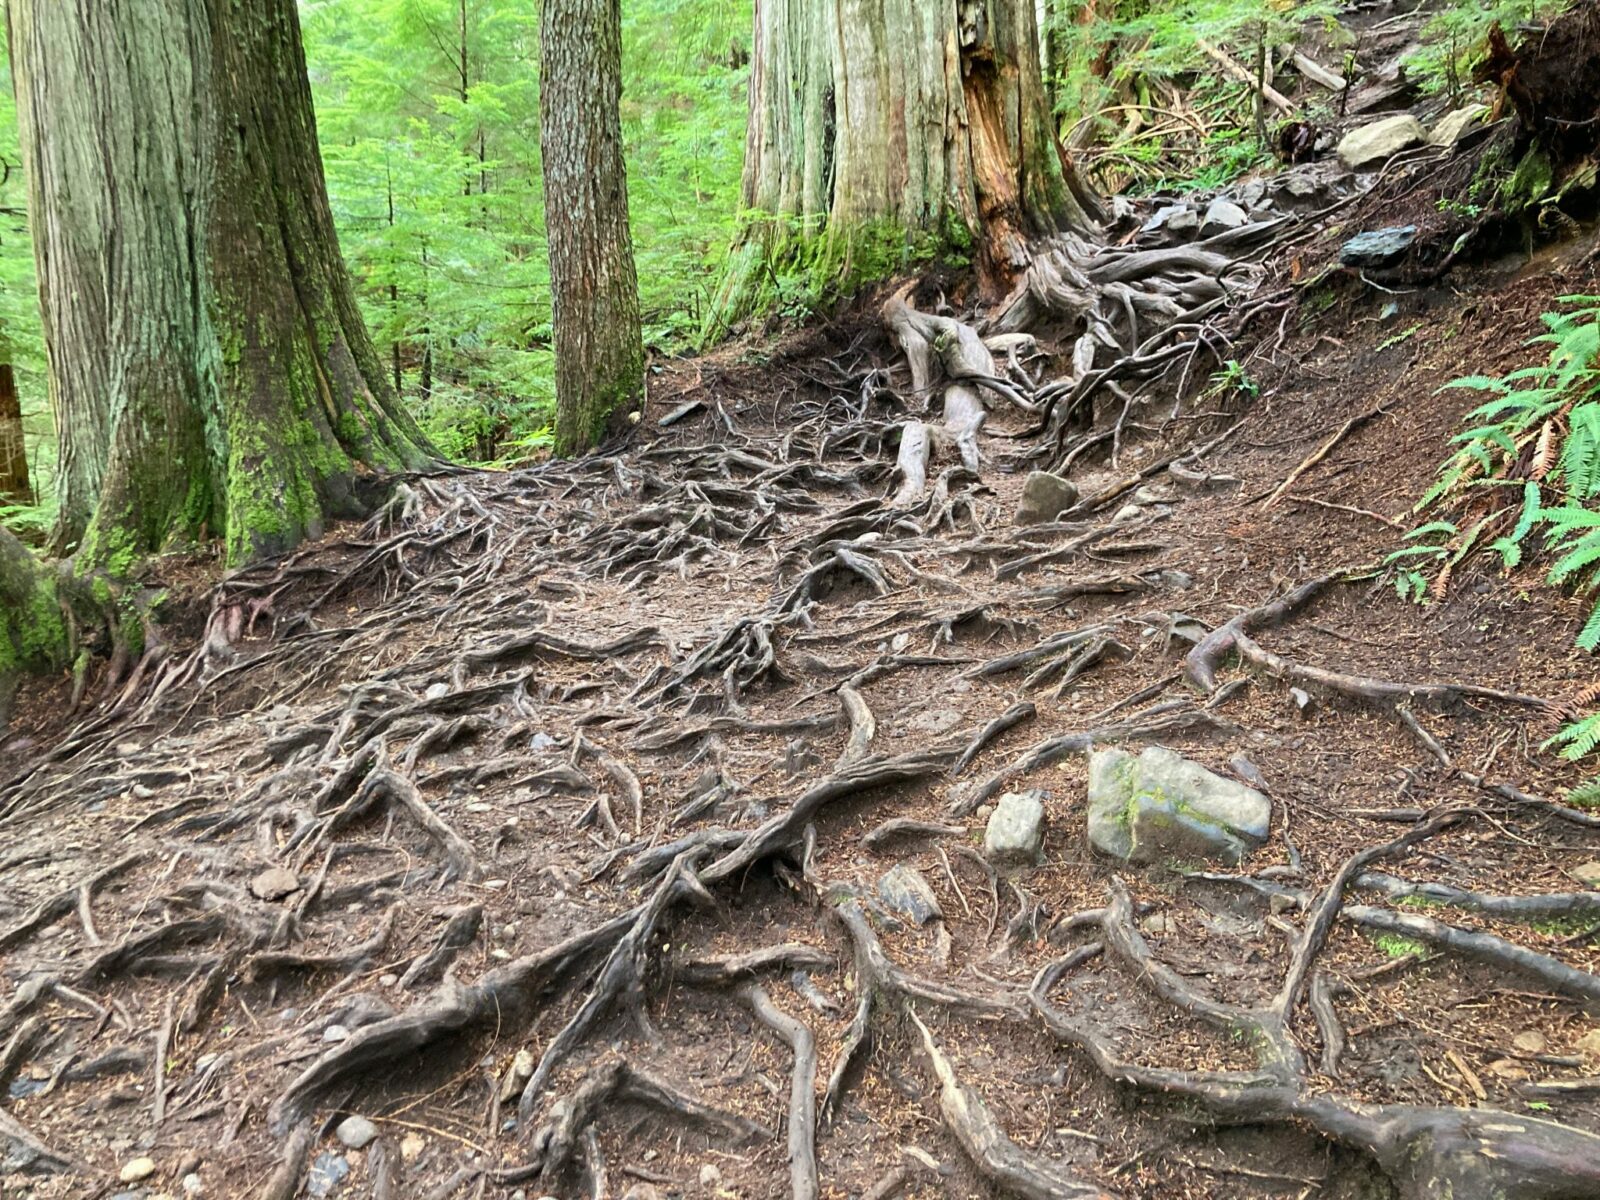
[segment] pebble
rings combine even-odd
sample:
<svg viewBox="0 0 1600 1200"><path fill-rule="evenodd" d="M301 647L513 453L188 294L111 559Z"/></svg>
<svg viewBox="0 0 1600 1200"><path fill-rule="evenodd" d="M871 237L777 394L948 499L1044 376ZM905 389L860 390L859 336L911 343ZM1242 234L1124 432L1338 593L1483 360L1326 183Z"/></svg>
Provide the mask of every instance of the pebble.
<svg viewBox="0 0 1600 1200"><path fill-rule="evenodd" d="M1548 1046L1548 1041L1544 1034L1536 1030L1525 1030L1516 1034L1512 1040L1512 1045L1517 1051L1527 1054L1539 1054L1545 1052Z"/></svg>
<svg viewBox="0 0 1600 1200"><path fill-rule="evenodd" d="M391 973L385 974L379 977L379 984L384 987L393 987L397 985L399 981L399 976Z"/></svg>
<svg viewBox="0 0 1600 1200"><path fill-rule="evenodd" d="M428 687L424 694L426 700L437 700L449 694L450 689L448 683L442 682L436 682Z"/></svg>
<svg viewBox="0 0 1600 1200"><path fill-rule="evenodd" d="M336 1024L331 1024L323 1031L323 1040L332 1043L346 1041L350 1035L349 1029L342 1025Z"/></svg>
<svg viewBox="0 0 1600 1200"><path fill-rule="evenodd" d="M1137 519L1142 515L1143 510L1137 504L1127 504L1118 510L1112 519L1112 524L1124 524Z"/></svg>
<svg viewBox="0 0 1600 1200"><path fill-rule="evenodd" d="M1584 1058L1593 1062L1600 1062L1600 1027L1587 1033L1577 1041L1575 1048Z"/></svg>
<svg viewBox="0 0 1600 1200"><path fill-rule="evenodd" d="M722 1176L720 1170L713 1164L707 1163L701 1167L699 1174L699 1180L702 1187L709 1188L716 1188L722 1184Z"/></svg>
<svg viewBox="0 0 1600 1200"><path fill-rule="evenodd" d="M346 1158L331 1151L324 1151L318 1154L307 1177L305 1188L307 1194L314 1197L327 1197L348 1178L352 1168Z"/></svg>
<svg viewBox="0 0 1600 1200"><path fill-rule="evenodd" d="M641 1182L634 1185L624 1194L622 1200L660 1200L660 1194L654 1186L648 1183Z"/></svg>
<svg viewBox="0 0 1600 1200"><path fill-rule="evenodd" d="M1158 936L1168 935L1176 932L1176 923L1172 918L1162 913L1155 913L1141 921L1141 929L1148 934Z"/></svg>
<svg viewBox="0 0 1600 1200"><path fill-rule="evenodd" d="M1588 887L1600 889L1600 861L1589 861L1576 867L1571 872L1574 878Z"/></svg>
<svg viewBox="0 0 1600 1200"><path fill-rule="evenodd" d="M249 885L250 892L259 899L266 902L274 902L300 890L301 884L297 874L282 867L271 867L262 871L252 878Z"/></svg>
<svg viewBox="0 0 1600 1200"><path fill-rule="evenodd" d="M400 1145L400 1149L402 1160L409 1163L421 1154L426 1145L425 1139L419 1134L415 1132L409 1132L403 1136Z"/></svg>
<svg viewBox="0 0 1600 1200"><path fill-rule="evenodd" d="M1489 1064L1487 1068L1488 1073L1497 1078L1512 1081L1527 1080L1530 1072L1514 1059L1499 1059Z"/></svg>
<svg viewBox="0 0 1600 1200"><path fill-rule="evenodd" d="M378 1130L375 1124L366 1118L358 1115L353 1115L340 1122L335 1131L335 1135L340 1143L350 1149L357 1150L363 1149L378 1136Z"/></svg>
<svg viewBox="0 0 1600 1200"><path fill-rule="evenodd" d="M486 889L495 890L500 890L506 888L508 881L505 879L491 879L483 882L481 886Z"/></svg>
<svg viewBox="0 0 1600 1200"><path fill-rule="evenodd" d="M204 1194L204 1185L199 1175L191 1173L184 1176L182 1182L183 1191L186 1196L199 1196Z"/></svg>
<svg viewBox="0 0 1600 1200"><path fill-rule="evenodd" d="M133 1183L141 1181L152 1175L156 1170L156 1164L153 1159L147 1156L143 1156L131 1160L123 1166L119 1172L120 1181L126 1183Z"/></svg>

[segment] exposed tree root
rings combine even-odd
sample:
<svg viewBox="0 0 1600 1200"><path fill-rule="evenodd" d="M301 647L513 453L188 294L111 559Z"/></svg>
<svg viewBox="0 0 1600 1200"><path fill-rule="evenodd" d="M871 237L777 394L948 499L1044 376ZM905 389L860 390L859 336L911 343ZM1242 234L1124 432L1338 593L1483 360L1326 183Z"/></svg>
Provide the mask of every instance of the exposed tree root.
<svg viewBox="0 0 1600 1200"><path fill-rule="evenodd" d="M814 1039L806 1026L777 1007L763 989L755 983L747 983L740 987L740 996L760 1021L788 1044L795 1056L788 1119L788 1154L790 1167L791 1193L795 1200L816 1200L820 1189L815 1153L816 1108L815 1087L817 1056Z"/></svg>

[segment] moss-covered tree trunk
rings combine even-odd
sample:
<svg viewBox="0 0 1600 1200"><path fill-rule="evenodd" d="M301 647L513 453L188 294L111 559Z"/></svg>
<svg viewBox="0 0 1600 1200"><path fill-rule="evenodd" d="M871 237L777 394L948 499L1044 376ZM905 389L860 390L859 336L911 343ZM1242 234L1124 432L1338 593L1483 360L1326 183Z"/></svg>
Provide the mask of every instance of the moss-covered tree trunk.
<svg viewBox="0 0 1600 1200"><path fill-rule="evenodd" d="M743 198L752 214L712 307L712 325L728 325L769 303L780 280L797 278L821 291L888 273L917 254L943 249L970 250L988 291L1003 293L1029 264L1028 239L1070 229L1091 229L1093 199L1082 190L1058 147L1042 77L1035 0L756 0Z"/></svg>
<svg viewBox="0 0 1600 1200"><path fill-rule="evenodd" d="M636 272L632 250L620 129L620 8L618 0L541 0L541 146L552 296L557 398L556 444L563 454L582 450L596 443L609 413L641 392L644 366Z"/></svg>
<svg viewBox="0 0 1600 1200"><path fill-rule="evenodd" d="M321 531L324 519L362 511L361 481L375 471L422 467L433 457L424 438L399 406L357 307L335 237L322 171L294 0L12 0L8 7L10 44L27 173L54 407L61 445L59 551L75 551L80 569L120 569L177 538L225 535L230 562L282 551Z"/></svg>

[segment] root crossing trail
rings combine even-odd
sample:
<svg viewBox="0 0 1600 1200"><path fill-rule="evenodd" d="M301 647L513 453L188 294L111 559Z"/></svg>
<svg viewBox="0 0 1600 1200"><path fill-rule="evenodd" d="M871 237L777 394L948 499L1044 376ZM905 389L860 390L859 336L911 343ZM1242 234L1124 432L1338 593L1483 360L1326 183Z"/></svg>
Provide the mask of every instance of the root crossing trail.
<svg viewBox="0 0 1600 1200"><path fill-rule="evenodd" d="M369 526L223 584L199 648L148 668L95 716L5 770L0 797L0 1191L36 1197L181 1193L190 1175L213 1196L894 1196L1489 1196L1544 1200L1600 1195L1591 1014L1600 1011L1595 899L1571 872L1600 853L1600 819L1562 808L1524 749L1562 675L1558 663L1492 657L1456 632L1484 615L1471 596L1440 626L1373 592L1368 571L1393 531L1334 489L1319 506L1283 503L1338 484L1313 452L1373 400L1359 388L1329 391L1312 419L1282 422L1271 398L1174 422L1118 386L1187 373L1198 338L1110 328L1115 311L1154 308L1128 281L1172 266L1219 278L1229 262L1132 263L1096 267L1115 303L1090 322L1121 348L1114 369L1077 335L981 339L971 321L894 302L847 344L799 337L758 369L718 359L669 374L640 431L618 452L509 473L412 479ZM1092 852L1083 833L1088 752L1155 743L1265 790L1272 831L1241 863L1119 863ZM985 851L985 826L1003 794L1043 794L1044 856L1025 867ZM1028 469L1070 470L1080 497L1030 525L1013 521ZM1163 314L1177 327L1218 293L1195 282ZM1377 421L1323 455L1370 454L1390 436ZM1104 382L1121 398L1097 426L1086 410ZM1054 303L1042 277L1023 298L1034 317Z"/></svg>

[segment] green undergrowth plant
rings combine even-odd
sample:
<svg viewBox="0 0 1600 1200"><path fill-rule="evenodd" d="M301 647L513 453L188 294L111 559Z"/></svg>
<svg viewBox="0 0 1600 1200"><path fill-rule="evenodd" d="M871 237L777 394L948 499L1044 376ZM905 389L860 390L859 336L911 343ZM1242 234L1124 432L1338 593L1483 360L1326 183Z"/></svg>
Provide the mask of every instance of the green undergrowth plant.
<svg viewBox="0 0 1600 1200"><path fill-rule="evenodd" d="M1468 427L1452 439L1457 448L1416 508L1435 517L1405 535L1406 544L1387 557L1399 595L1420 602L1446 595L1453 573L1470 555L1493 554L1506 575L1538 560L1549 584L1591 597L1600 587L1600 336L1600 295L1561 296L1561 310L1542 315L1545 332L1529 344L1548 347L1546 361L1501 376L1469 375L1445 386L1482 393L1488 398L1467 416ZM1546 745L1575 761L1600 748L1600 713L1576 714ZM1584 651L1600 650L1600 603L1594 603L1576 638ZM1600 699L1600 689L1592 689L1576 701L1581 708Z"/></svg>

